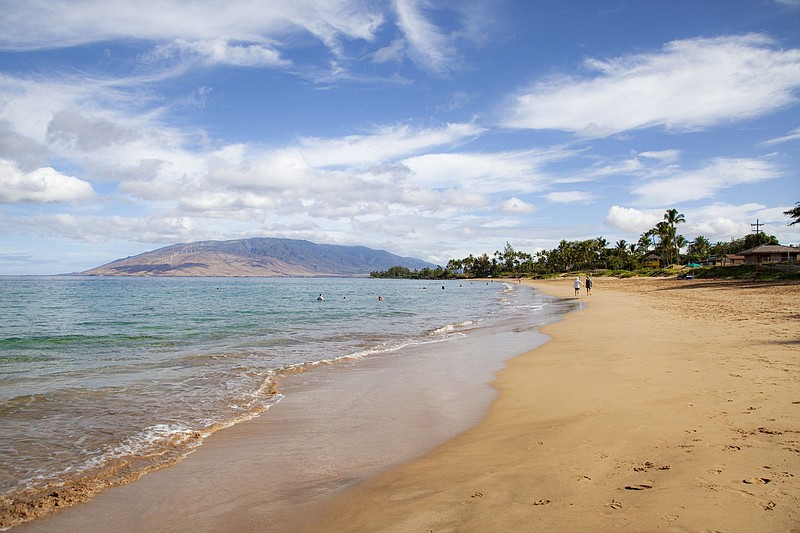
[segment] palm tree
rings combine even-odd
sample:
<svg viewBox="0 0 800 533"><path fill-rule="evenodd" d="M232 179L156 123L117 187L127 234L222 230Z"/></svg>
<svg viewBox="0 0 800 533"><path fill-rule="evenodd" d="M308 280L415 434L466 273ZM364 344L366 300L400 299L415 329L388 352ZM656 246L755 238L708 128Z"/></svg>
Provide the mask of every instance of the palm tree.
<svg viewBox="0 0 800 533"><path fill-rule="evenodd" d="M689 252L691 259L698 262L708 257L711 247L710 241L702 235L698 236L690 243Z"/></svg>
<svg viewBox="0 0 800 533"><path fill-rule="evenodd" d="M666 263L670 264L672 261L674 251L676 258L679 253L680 246L679 246L677 241L676 226L681 223L685 223L685 216L673 208L666 211L664 217L664 221L658 225L666 223L670 229L667 242L662 239L662 245L664 245L664 251L667 259Z"/></svg>
<svg viewBox="0 0 800 533"><path fill-rule="evenodd" d="M655 228L657 237L660 239L656 249L661 251L662 261L665 266L671 264L672 260L672 253L674 245L674 228L666 221L662 221L657 224Z"/></svg>
<svg viewBox="0 0 800 533"><path fill-rule="evenodd" d="M673 238L674 246L674 251L676 255L676 259L680 262L680 250L688 245L689 241L682 235L678 235Z"/></svg>
<svg viewBox="0 0 800 533"><path fill-rule="evenodd" d="M783 213L793 219L793 221L789 223L789 226L792 226L796 224L800 223L800 202L797 202L793 208Z"/></svg>
<svg viewBox="0 0 800 533"><path fill-rule="evenodd" d="M664 220L673 228L678 224L686 222L684 214L679 213L677 209L672 208L672 209L667 210L664 216Z"/></svg>
<svg viewBox="0 0 800 533"><path fill-rule="evenodd" d="M641 234L641 235L637 243L638 248L643 255L646 255L650 248L653 244L652 237L652 231L654 230L650 230Z"/></svg>

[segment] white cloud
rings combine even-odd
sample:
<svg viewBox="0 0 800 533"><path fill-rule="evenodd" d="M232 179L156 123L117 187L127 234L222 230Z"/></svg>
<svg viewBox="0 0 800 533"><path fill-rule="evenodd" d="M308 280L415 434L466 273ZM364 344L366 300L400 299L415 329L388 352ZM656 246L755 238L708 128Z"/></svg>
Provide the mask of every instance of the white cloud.
<svg viewBox="0 0 800 533"><path fill-rule="evenodd" d="M330 166L375 164L422 151L438 146L460 144L473 139L486 130L472 123L452 123L443 127L417 130L405 125L397 125L378 128L372 135L352 135L337 139L300 138L299 148L305 159L312 165L320 167Z"/></svg>
<svg viewBox="0 0 800 533"><path fill-rule="evenodd" d="M660 162L667 163L674 162L680 159L681 154L680 150L673 150L652 151L638 152L637 155L644 158L656 160Z"/></svg>
<svg viewBox="0 0 800 533"><path fill-rule="evenodd" d="M421 186L432 187L459 187L470 190L500 192L504 191L523 192L531 192L541 189L547 179L547 175L542 169L546 164L566 158L573 152L556 148L552 150L533 150L510 152L478 153L430 153L405 159L401 162L413 172L409 177Z"/></svg>
<svg viewBox="0 0 800 533"><path fill-rule="evenodd" d="M583 79L563 77L543 80L514 96L504 124L511 128L554 129L570 131L589 136L606 136L629 130L657 126L683 130L702 128L756 117L771 113L797 101L795 93L800 86L800 49L779 50L766 36L751 35L675 41L666 44L661 52L632 55L609 60L591 59L584 65L596 75Z"/></svg>
<svg viewBox="0 0 800 533"><path fill-rule="evenodd" d="M545 195L546 199L555 203L583 203L590 202L594 199L594 195L592 193L584 191L555 191L557 192L552 192Z"/></svg>
<svg viewBox="0 0 800 533"><path fill-rule="evenodd" d="M686 233L696 236L703 236L714 242L724 241L733 238L739 238L750 233L751 229L748 222L727 217L720 216L694 222L687 227Z"/></svg>
<svg viewBox="0 0 800 533"><path fill-rule="evenodd" d="M95 196L95 192L91 184L76 177L62 174L50 167L39 168L30 172L21 172L14 162L4 159L0 159L0 203L8 203L12 204L25 202L44 203L81 201L90 199Z"/></svg>
<svg viewBox="0 0 800 533"><path fill-rule="evenodd" d="M769 234L777 236L782 243L796 242L800 233L786 226L787 217L782 213L789 207L783 208L779 207L769 208L759 203L737 204L715 204L681 210L687 222L678 226L678 232L690 239L701 235L713 242L727 241L750 234L753 230L752 224L758 220L762 225L762 230ZM663 219L664 210L642 210L618 206L614 206L609 209L604 224L635 237L652 228Z"/></svg>
<svg viewBox="0 0 800 533"><path fill-rule="evenodd" d="M696 170L682 171L664 178L655 179L634 187L632 192L640 197L640 202L646 205L670 205L686 201L714 197L720 190L740 184L755 183L780 177L781 173L776 167L767 161L751 159L718 158L713 160L703 168Z"/></svg>
<svg viewBox="0 0 800 533"><path fill-rule="evenodd" d="M223 5L214 0L196 0L189 10L183 2L166 2L162 0L141 0L135 3L110 2L103 0L74 0L68 3L52 2L48 0L30 0L5 6L4 15L0 21L0 48L15 50L52 49L117 39L137 39L157 41L184 40L188 42L199 42L217 39L228 42L258 43L271 36L280 36L300 29L313 35L332 49L336 49L340 38L372 40L375 32L384 22L384 16L370 3L363 0L344 0L334 3L317 0L272 0L267 9L262 3L245 0L230 0Z"/></svg>
<svg viewBox="0 0 800 533"><path fill-rule="evenodd" d="M378 50L373 54L372 62L377 64L392 62L401 62L405 56L405 49L406 47L404 39L396 39L386 46Z"/></svg>
<svg viewBox="0 0 800 533"><path fill-rule="evenodd" d="M786 135L771 139L759 143L759 145L764 146L771 146L787 142L800 140L800 126L791 131Z"/></svg>
<svg viewBox="0 0 800 533"><path fill-rule="evenodd" d="M403 32L408 46L408 54L419 67L434 73L443 73L450 69L457 51L448 38L441 33L440 29L426 19L422 12L419 0L395 0L394 4L399 26Z"/></svg>
<svg viewBox="0 0 800 533"><path fill-rule="evenodd" d="M535 212L536 208L534 205L515 197L513 197L501 203L500 211L504 213L523 214Z"/></svg>
<svg viewBox="0 0 800 533"><path fill-rule="evenodd" d="M614 205L609 209L606 217L604 223L609 226L633 234L640 234L650 229L663 219L663 212L646 211Z"/></svg>
<svg viewBox="0 0 800 533"><path fill-rule="evenodd" d="M282 58L280 52L271 47L260 43L240 44L232 44L221 39L210 39L206 40L189 42L184 40L177 40L169 44L160 46L151 57L168 58L175 54L186 56L197 55L204 63L215 64L225 64L249 67L287 67L291 65L291 61Z"/></svg>
<svg viewBox="0 0 800 533"><path fill-rule="evenodd" d="M129 217L119 215L109 216L90 216L59 213L51 215L37 215L15 219L15 225L22 230L48 238L56 238L87 242L96 244L113 241L123 241L145 243L166 243L183 242L208 238L213 234L202 227L197 220L189 217L171 216Z"/></svg>

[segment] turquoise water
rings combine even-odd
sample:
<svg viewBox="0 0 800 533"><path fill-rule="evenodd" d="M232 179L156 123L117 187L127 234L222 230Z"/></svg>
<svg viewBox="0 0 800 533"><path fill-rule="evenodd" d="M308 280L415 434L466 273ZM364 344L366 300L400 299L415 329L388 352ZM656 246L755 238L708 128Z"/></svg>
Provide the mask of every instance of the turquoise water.
<svg viewBox="0 0 800 533"><path fill-rule="evenodd" d="M361 279L166 278L0 277L0 495L7 503L22 495L43 494L54 487L87 486L92 490L134 478L144 472L178 460L216 430L257 415L280 399L281 376L342 359L379 356L402 356L404 347L443 342L524 315L539 312L548 305L534 290L510 284L461 281L431 282Z"/></svg>

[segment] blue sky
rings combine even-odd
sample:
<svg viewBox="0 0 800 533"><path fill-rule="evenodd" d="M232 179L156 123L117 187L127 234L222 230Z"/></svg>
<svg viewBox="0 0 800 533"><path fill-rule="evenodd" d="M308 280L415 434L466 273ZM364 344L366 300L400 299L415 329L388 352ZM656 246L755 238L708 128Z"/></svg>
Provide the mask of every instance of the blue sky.
<svg viewBox="0 0 800 533"><path fill-rule="evenodd" d="M609 1L329 0L216 1L0 0L0 274L52 274L78 271L177 242L271 236L378 248L444 265L450 259L502 249L506 242L531 253L557 246L559 241L599 237L634 242L672 207L687 217L679 232L690 239L702 234L714 242L744 236L757 220L784 244L800 243L800 227L789 227L784 212L800 200L800 0Z"/></svg>

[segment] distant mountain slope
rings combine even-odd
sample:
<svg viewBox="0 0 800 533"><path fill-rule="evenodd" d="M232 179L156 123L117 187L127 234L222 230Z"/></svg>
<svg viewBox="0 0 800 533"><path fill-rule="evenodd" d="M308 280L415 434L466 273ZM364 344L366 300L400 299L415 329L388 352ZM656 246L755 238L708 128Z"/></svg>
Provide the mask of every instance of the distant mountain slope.
<svg viewBox="0 0 800 533"><path fill-rule="evenodd" d="M241 240L221 241L206 241L173 245L119 260L85 271L82 275L135 276L267 276L282 277L343 276L364 275L377 270L385 270L393 266L404 266L412 269L435 268L433 264L417 259L398 256L382 250L376 250L361 246L348 246L317 244L303 240L272 238L254 238Z"/></svg>

